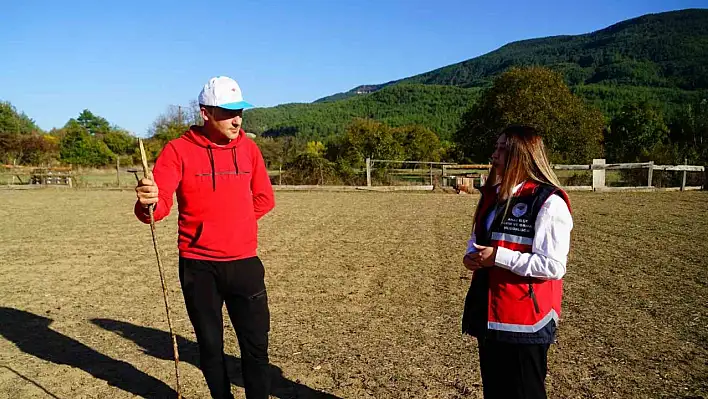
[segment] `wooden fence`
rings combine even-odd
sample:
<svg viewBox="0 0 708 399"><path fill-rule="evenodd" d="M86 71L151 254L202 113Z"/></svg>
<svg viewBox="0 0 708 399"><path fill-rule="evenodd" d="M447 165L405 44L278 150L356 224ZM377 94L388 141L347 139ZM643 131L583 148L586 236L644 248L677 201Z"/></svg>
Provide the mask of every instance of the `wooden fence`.
<svg viewBox="0 0 708 399"><path fill-rule="evenodd" d="M75 172L71 167L38 167L11 165L0 165L0 171L7 182L7 185L12 186L18 183L21 185L54 186L64 186L73 187L74 184Z"/></svg>
<svg viewBox="0 0 708 399"><path fill-rule="evenodd" d="M653 162L633 163L618 163L608 164L605 159L594 159L592 164L580 165L569 165L557 164L551 166L556 170L575 170L579 171L586 170L592 171L592 186L571 186L563 187L568 190L591 191L618 191L638 189L651 189L655 188L652 183L654 171L674 171L683 172L681 186L675 189L683 190L697 190L705 188L707 176L703 178L703 184L699 186L686 186L688 172L705 172L705 167L696 165L657 165ZM453 181L455 186L464 185L471 188L473 181L478 181L481 186L484 182L492 165L488 164L471 164L467 165L451 163L437 162L405 161L377 160L366 158L367 187L371 187L371 171L375 163L399 163L418 164L428 166L430 170L430 185L433 186L433 166L439 166L443 183L447 181ZM629 170L631 169L647 169L647 185L630 187L607 187L605 177L605 170ZM451 172L460 170L467 171L479 171L476 173L464 172L464 177L452 177L458 174Z"/></svg>
<svg viewBox="0 0 708 399"><path fill-rule="evenodd" d="M607 164L605 159L594 159L592 164L576 165L551 165L555 170L582 171L592 171L592 185L588 186L571 185L563 187L567 190L594 191L611 191L655 189L653 184L654 176L654 171L667 171L682 172L681 186L673 188L662 188L666 190L694 190L705 189L708 178L705 166L691 165L657 165L652 162L636 163L621 163ZM476 185L483 184L492 165L486 164L475 164L469 165L441 162L407 161L384 160L366 159L366 186L356 188L362 189L372 188L372 167L377 163L410 164L416 165L416 174L426 180L429 174L429 182L423 181L422 185L391 186L391 190L431 190L437 185L456 187L465 186L471 189ZM13 185L17 183L41 186L48 185L64 185L73 186L74 179L80 172L64 168L36 168L7 165L0 169L7 179L7 185ZM646 185L629 187L607 187L605 176L607 170L631 170L646 169L647 176ZM687 186L687 173L703 173L700 186ZM120 187L120 165L116 164L116 181ZM375 186L376 191L382 191L385 186ZM290 186L280 186L281 189L296 189ZM28 180L21 179L20 174L24 175ZM309 186L302 189L313 189Z"/></svg>
<svg viewBox="0 0 708 399"><path fill-rule="evenodd" d="M555 170L591 170L593 174L592 185L588 189L595 191L601 190L605 191L610 190L624 190L650 188L654 188L652 183L654 170L667 171L676 171L683 172L680 190L698 190L703 189L706 183L704 176L703 186L686 186L687 172L701 172L705 173L705 167L694 165L655 165L654 162L636 163L621 163L607 164L605 159L594 159L592 164L586 165L552 165ZM629 170L631 169L647 169L647 185L634 187L606 187L605 170Z"/></svg>
<svg viewBox="0 0 708 399"><path fill-rule="evenodd" d="M430 185L433 186L433 169L435 165L442 166L443 170L448 165L455 165L454 163L442 162L414 161L383 160L376 159L366 158L365 162L366 164L366 173L367 187L372 187L372 181L371 172L376 162L377 163L386 163L403 164L422 165L426 165L429 167Z"/></svg>

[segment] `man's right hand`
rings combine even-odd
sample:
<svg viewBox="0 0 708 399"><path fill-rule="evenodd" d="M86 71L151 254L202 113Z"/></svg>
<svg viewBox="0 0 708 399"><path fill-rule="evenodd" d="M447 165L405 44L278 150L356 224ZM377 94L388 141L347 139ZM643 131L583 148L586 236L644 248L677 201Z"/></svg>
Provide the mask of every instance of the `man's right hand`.
<svg viewBox="0 0 708 399"><path fill-rule="evenodd" d="M144 208L148 208L151 205L158 203L158 188L154 181L147 178L141 178L135 190L139 202Z"/></svg>

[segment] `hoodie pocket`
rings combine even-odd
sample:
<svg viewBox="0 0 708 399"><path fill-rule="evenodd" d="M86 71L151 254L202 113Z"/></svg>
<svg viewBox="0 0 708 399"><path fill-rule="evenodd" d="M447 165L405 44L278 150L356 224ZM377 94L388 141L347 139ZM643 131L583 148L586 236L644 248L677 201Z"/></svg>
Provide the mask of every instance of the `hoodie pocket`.
<svg viewBox="0 0 708 399"><path fill-rule="evenodd" d="M221 219L217 220L204 221L200 224L194 238L190 244L190 247L206 251L213 252L219 256L233 256L250 247L255 247L257 239L257 227L255 221L250 221L246 219L239 221Z"/></svg>

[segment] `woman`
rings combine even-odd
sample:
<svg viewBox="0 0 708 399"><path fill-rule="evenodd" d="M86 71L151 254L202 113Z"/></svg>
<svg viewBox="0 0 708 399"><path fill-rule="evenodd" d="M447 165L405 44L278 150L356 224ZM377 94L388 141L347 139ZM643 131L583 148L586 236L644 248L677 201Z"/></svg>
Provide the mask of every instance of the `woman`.
<svg viewBox="0 0 708 399"><path fill-rule="evenodd" d="M546 398L545 381L547 370L547 354L549 346L554 340L560 311L562 287L573 224L568 197L559 187L558 181L549 164L541 137L533 128L522 126L509 126L501 133L495 145L489 179L480 190L482 195L475 214L473 230L463 262L466 268L474 272L465 303L463 319L463 332L478 338L480 364L485 398Z"/></svg>

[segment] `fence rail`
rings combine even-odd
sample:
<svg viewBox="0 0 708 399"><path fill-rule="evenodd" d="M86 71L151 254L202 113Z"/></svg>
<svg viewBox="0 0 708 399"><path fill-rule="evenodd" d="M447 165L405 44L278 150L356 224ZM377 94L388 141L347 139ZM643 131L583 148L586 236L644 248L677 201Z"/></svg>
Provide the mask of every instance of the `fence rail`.
<svg viewBox="0 0 708 399"><path fill-rule="evenodd" d="M677 171L694 172L705 172L705 166L687 165L654 165L653 170Z"/></svg>
<svg viewBox="0 0 708 399"><path fill-rule="evenodd" d="M600 164L578 165L563 165L559 164L555 165L552 165L552 168L558 170L610 170L633 169L640 169L647 168L653 165L653 162L648 162L644 163L630 163Z"/></svg>
<svg viewBox="0 0 708 399"><path fill-rule="evenodd" d="M632 169L640 169L652 167L653 170L672 171L701 172L705 171L705 167L696 165L655 165L651 162L645 163L629 163L607 164L575 165L552 165L553 169L560 170L609 170Z"/></svg>

